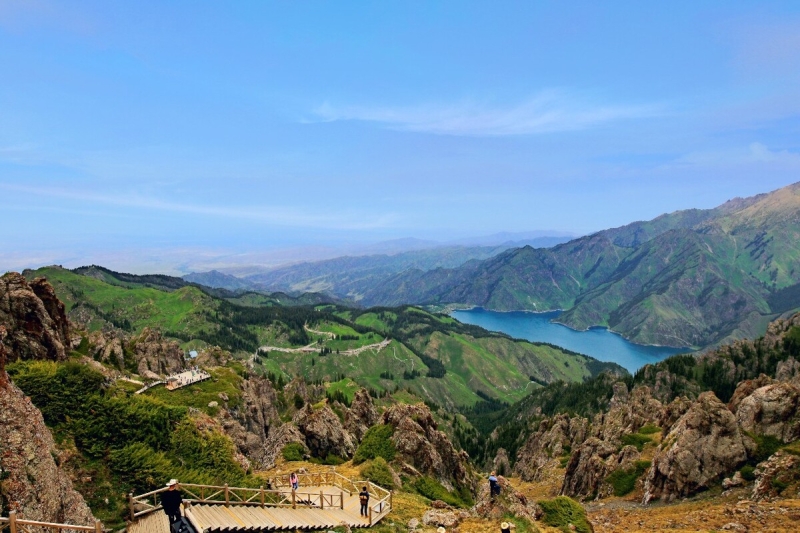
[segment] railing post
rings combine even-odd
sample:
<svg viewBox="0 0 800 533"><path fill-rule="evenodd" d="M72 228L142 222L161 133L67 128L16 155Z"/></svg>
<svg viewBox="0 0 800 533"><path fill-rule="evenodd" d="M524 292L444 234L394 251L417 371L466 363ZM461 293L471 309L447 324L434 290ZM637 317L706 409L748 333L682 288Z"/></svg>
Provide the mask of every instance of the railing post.
<svg viewBox="0 0 800 533"><path fill-rule="evenodd" d="M134 521L135 517L134 501L132 492L131 491L128 495L130 521Z"/></svg>
<svg viewBox="0 0 800 533"><path fill-rule="evenodd" d="M370 504L369 509L369 520L370 526L371 526L373 522L372 507Z"/></svg>
<svg viewBox="0 0 800 533"><path fill-rule="evenodd" d="M344 499L343 492L340 492L340 510L343 510L343 503Z"/></svg>
<svg viewBox="0 0 800 533"><path fill-rule="evenodd" d="M393 492L391 489L389 492L389 501L388 499L390 509L393 509Z"/></svg>
<svg viewBox="0 0 800 533"><path fill-rule="evenodd" d="M320 509L324 509L324 493L321 489L320 494Z"/></svg>
<svg viewBox="0 0 800 533"><path fill-rule="evenodd" d="M229 487L227 483L224 485L225 493L225 505L228 506L229 504Z"/></svg>
<svg viewBox="0 0 800 533"><path fill-rule="evenodd" d="M103 529L102 524L100 520L96 519L95 522L95 533L102 533L103 531Z"/></svg>
<svg viewBox="0 0 800 533"><path fill-rule="evenodd" d="M296 497L295 490L296 489L292 488L291 497L292 495L292 508L295 509L296 509Z"/></svg>
<svg viewBox="0 0 800 533"><path fill-rule="evenodd" d="M260 502L262 509L265 505L265 498L264 487L262 484L260 487Z"/></svg>
<svg viewBox="0 0 800 533"><path fill-rule="evenodd" d="M13 510L9 512L9 517L10 533L17 533L16 516L16 511Z"/></svg>

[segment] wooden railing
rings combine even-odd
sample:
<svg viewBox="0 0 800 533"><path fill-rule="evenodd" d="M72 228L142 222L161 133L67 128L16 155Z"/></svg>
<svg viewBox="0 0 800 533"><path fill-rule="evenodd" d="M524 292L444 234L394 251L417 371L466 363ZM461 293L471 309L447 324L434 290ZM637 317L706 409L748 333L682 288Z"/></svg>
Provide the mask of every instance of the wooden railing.
<svg viewBox="0 0 800 533"><path fill-rule="evenodd" d="M69 532L84 532L103 533L103 528L102 524L98 519L93 526L87 526L53 523L23 519L17 516L16 511L11 511L8 518L0 517L0 532L5 532L6 528L9 533L38 533L42 530L39 528L52 530L58 532L64 531Z"/></svg>
<svg viewBox="0 0 800 533"><path fill-rule="evenodd" d="M307 472L297 474L299 489L292 490L288 475L268 479L269 488L249 488L192 484L180 484L185 504L251 505L265 507L318 508L336 508L343 509L345 492L349 497L360 492L363 487L367 487L371 502L368 508L370 524L374 524L373 519L392 509L392 492L367 480L353 481L335 471ZM130 521L162 508L158 495L170 489L165 487L137 496L128 494ZM339 488L342 492L338 494L326 494L322 491L313 491L310 487L331 486Z"/></svg>
<svg viewBox="0 0 800 533"><path fill-rule="evenodd" d="M259 488L250 488L188 484L181 484L180 487L184 495L189 496L182 499L185 504L247 505L266 507L276 507L337 508L342 509L344 505L344 494L329 494L308 490L282 490ZM159 502L158 495L170 489L166 487L136 496L129 494L129 516L131 521L138 517L145 515L162 508Z"/></svg>

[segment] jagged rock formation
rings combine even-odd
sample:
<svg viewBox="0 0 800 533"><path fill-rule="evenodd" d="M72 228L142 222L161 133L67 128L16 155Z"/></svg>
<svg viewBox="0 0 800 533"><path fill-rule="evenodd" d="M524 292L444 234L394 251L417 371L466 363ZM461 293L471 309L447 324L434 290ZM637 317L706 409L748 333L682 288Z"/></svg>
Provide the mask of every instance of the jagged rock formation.
<svg viewBox="0 0 800 533"><path fill-rule="evenodd" d="M433 476L451 491L456 486L464 487L469 486L468 467L468 456L465 451L457 452L444 432L439 431L428 407L423 404L408 405L398 404L389 408L382 416L382 423L390 425L394 428L392 440L397 450L397 459L403 462L412 472Z"/></svg>
<svg viewBox="0 0 800 533"><path fill-rule="evenodd" d="M345 416L345 421L344 425L348 432L350 432L356 442L360 442L367 430L378 422L379 416L371 397L366 389L362 388L356 392L350 407Z"/></svg>
<svg viewBox="0 0 800 533"><path fill-rule="evenodd" d="M124 345L126 341L125 335L120 331L108 332L100 331L96 331L88 334L89 353L92 358L99 361L121 369L125 367L125 352Z"/></svg>
<svg viewBox="0 0 800 533"><path fill-rule="evenodd" d="M509 474L512 470L508 453L505 449L501 447L497 452L494 459L492 461L492 469L500 475L504 475Z"/></svg>
<svg viewBox="0 0 800 533"><path fill-rule="evenodd" d="M560 494L575 497L603 497L611 494L612 488L605 480L611 473L618 469L628 467L641 456L634 446L624 446L619 452L617 446L607 441L601 440L595 437L590 437L573 453L567 466L565 475Z"/></svg>
<svg viewBox="0 0 800 533"><path fill-rule="evenodd" d="M751 394L741 400L736 411L736 420L743 430L757 434L775 437L786 443L800 439L800 388L788 383L772 383L754 390Z"/></svg>
<svg viewBox="0 0 800 533"><path fill-rule="evenodd" d="M142 376L155 377L179 372L185 368L184 353L177 342L164 339L160 331L145 327L140 334L132 338L130 342L136 363L137 373Z"/></svg>
<svg viewBox="0 0 800 533"><path fill-rule="evenodd" d="M578 417L570 418L564 414L559 414L551 418L542 420L536 432L528 438L522 448L518 452L515 470L525 481L532 481L539 480L543 474L556 465L559 457L568 453L584 441L588 433L589 423L587 419Z"/></svg>
<svg viewBox="0 0 800 533"><path fill-rule="evenodd" d="M735 417L711 391L702 394L686 413L676 422L663 441L662 448L656 453L645 483L644 504L656 499L670 501L708 487L711 483L731 472L747 458L748 450L753 447L752 441L744 435L738 426Z"/></svg>
<svg viewBox="0 0 800 533"><path fill-rule="evenodd" d="M259 376L252 376L241 383L242 397L242 403L239 407L221 409L217 416L226 434L230 436L240 452L260 468L265 468L269 466L265 460L267 438L271 428L281 423L277 409L277 396L275 390L269 381ZM227 401L224 397L220 399Z"/></svg>
<svg viewBox="0 0 800 533"><path fill-rule="evenodd" d="M592 434L599 439L611 442L618 442L622 435L636 432L647 423L658 423L664 416L664 408L661 402L653 398L649 387L641 386L635 388L629 394L625 383L619 382L614 384L614 395L611 400L608 412L596 415L592 422Z"/></svg>
<svg viewBox="0 0 800 533"><path fill-rule="evenodd" d="M306 445L313 455L317 457L325 457L331 454L346 459L352 457L356 449L356 443L351 436L344 428L339 418L327 404L319 409L314 409L309 403L305 407L296 413L292 421L300 432L305 438Z"/></svg>
<svg viewBox="0 0 800 533"><path fill-rule="evenodd" d="M688 398L684 396L676 398L666 405L662 413L662 416L659 424L662 429L662 434L667 435L672 427L689 409L692 405L692 401Z"/></svg>
<svg viewBox="0 0 800 533"><path fill-rule="evenodd" d="M0 324L5 325L8 332L5 344L9 351L8 360L27 359L38 359L61 360L66 358L69 345L68 323L63 305L56 297L52 286L43 278L38 278L29 283L21 274L10 272L0 277Z"/></svg>
<svg viewBox="0 0 800 533"><path fill-rule="evenodd" d="M0 388L0 475L0 510L20 510L26 519L49 522L83 525L94 525L94 517L80 494L73 489L71 481L56 463L59 454L49 430L45 425L42 414L16 386L9 384Z"/></svg>
<svg viewBox="0 0 800 533"><path fill-rule="evenodd" d="M306 444L304 435L291 423L285 423L278 426L272 426L267 437L261 457L261 461L265 469L272 468L277 460L280 456L283 449L287 444L294 443L300 444L303 448L306 455L310 455L310 452Z"/></svg>

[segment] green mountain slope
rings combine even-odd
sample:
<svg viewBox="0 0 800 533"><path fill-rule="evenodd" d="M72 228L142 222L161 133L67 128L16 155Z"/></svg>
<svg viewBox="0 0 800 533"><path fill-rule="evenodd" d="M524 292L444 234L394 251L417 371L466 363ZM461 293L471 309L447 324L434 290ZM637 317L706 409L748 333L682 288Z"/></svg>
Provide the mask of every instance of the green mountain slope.
<svg viewBox="0 0 800 533"><path fill-rule="evenodd" d="M529 390L554 381L582 381L606 369L624 374L622 368L548 345L517 340L411 307L365 310L353 309L331 304L297 306L299 299L286 297L291 306L282 305L281 296L250 293L224 299L212 296L191 284L172 290L151 287L153 281L100 270L72 272L55 266L27 272L28 277L46 276L65 305L70 319L86 325L89 331L114 326L132 333L154 327L189 346L217 345L244 358L253 358L260 373L285 381L298 377L311 382L336 382L344 377L380 392L405 389L428 401L450 407L472 405L485 397L510 402L522 398ZM386 346L378 345L386 338L390 341Z"/></svg>
<svg viewBox="0 0 800 533"><path fill-rule="evenodd" d="M565 310L559 321L581 330L593 325L605 325L637 342L678 346L706 346L727 339L759 335L769 320L780 313L800 307L799 289L788 290L800 281L800 183L768 194L730 201L714 209L682 211L598 233L548 249L521 248L509 250L490 259L456 268L430 271L409 270L386 279L363 296L364 305L399 305L405 303L447 305L474 305L497 310Z"/></svg>

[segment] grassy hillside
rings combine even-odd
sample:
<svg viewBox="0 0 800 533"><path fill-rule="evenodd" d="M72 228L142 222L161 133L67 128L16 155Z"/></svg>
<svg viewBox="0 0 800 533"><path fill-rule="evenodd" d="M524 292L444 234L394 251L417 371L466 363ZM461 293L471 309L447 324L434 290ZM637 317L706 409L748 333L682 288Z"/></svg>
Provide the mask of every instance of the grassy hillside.
<svg viewBox="0 0 800 533"><path fill-rule="evenodd" d="M619 367L551 346L519 340L460 323L449 316L433 314L413 307L360 310L329 304L283 307L279 298L247 293L231 298L216 298L193 286L165 289L152 288L152 280L136 284L141 278L115 274L109 281L104 269L80 273L54 267L25 273L30 277L45 276L50 280L72 319L87 324L90 330L113 325L134 333L145 327L157 328L188 346L196 346L198 342L220 346L254 362L256 371L286 382L298 376L309 382L338 382L345 376L360 385L382 392L405 390L431 402L449 407L470 406L486 397L506 402L516 401L535 388L557 380L581 381L605 369L623 372Z"/></svg>

